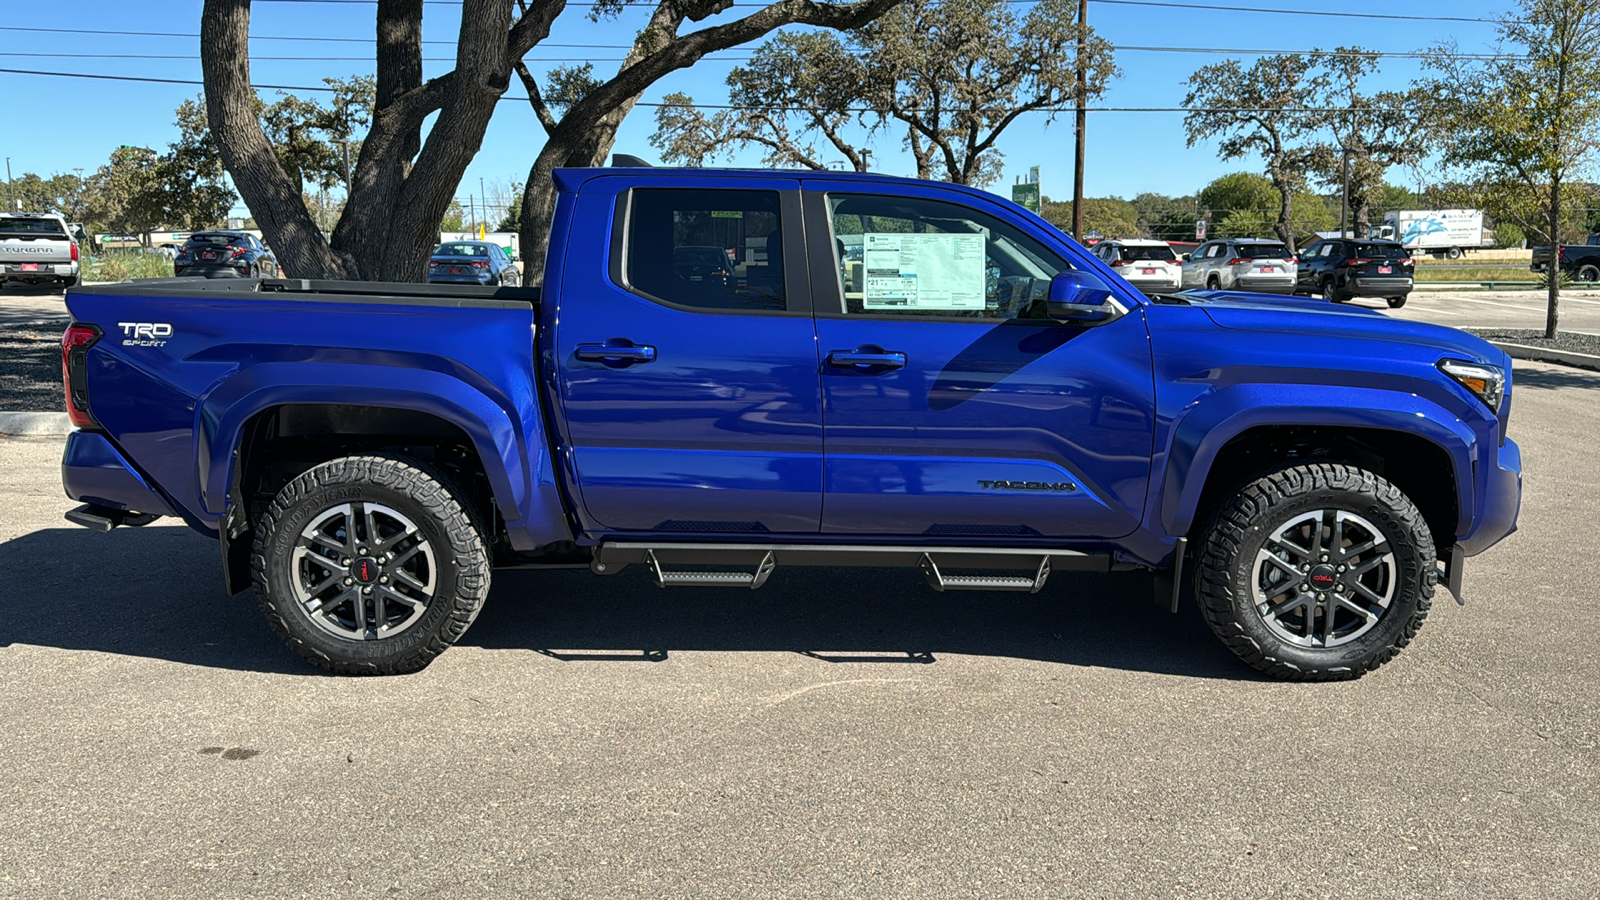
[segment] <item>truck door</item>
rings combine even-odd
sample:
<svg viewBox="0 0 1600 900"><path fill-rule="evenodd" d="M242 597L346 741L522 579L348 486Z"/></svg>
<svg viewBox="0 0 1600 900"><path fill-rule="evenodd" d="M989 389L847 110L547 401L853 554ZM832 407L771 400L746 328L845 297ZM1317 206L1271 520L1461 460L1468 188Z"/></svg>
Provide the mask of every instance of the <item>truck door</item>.
<svg viewBox="0 0 1600 900"><path fill-rule="evenodd" d="M961 538L1118 537L1137 528L1149 480L1154 398L1151 350L1142 305L1130 295L1117 295L1130 314L1095 328L1059 323L1046 317L1047 287L1056 272L1073 266L1066 243L1000 207L966 194L932 188L895 187L893 195L841 180L806 182L805 203L823 390L826 453L822 531ZM851 258L849 246L861 246L859 261Z"/></svg>
<svg viewBox="0 0 1600 900"><path fill-rule="evenodd" d="M643 173L589 179L577 195L559 286L559 309L545 369L556 373L563 438L579 493L585 530L697 533L815 533L820 526L822 433L814 326L809 301L797 180L740 177L736 189L700 188L682 177L652 179Z"/></svg>

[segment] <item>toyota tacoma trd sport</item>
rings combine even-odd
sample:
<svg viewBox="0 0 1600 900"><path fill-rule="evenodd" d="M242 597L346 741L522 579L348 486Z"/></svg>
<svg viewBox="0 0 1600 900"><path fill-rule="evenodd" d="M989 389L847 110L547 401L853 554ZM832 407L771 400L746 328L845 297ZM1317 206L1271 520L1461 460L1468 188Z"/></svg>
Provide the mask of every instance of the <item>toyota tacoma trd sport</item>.
<svg viewBox="0 0 1600 900"><path fill-rule="evenodd" d="M1465 332L1304 300L1205 291L1147 297L1043 219L997 197L965 187L860 174L600 168L561 171L542 288L300 281L176 279L71 290L63 353L67 406L74 423L62 466L74 522L105 530L171 515L219 541L227 592L251 588L270 626L312 664L344 674L416 671L462 636L486 599L495 567L585 566L601 577L639 566L659 585L761 588L780 566L872 566L916 569L934 590L1041 591L1053 571L1154 569L1158 595L1175 607L1186 584L1216 635L1248 664L1281 679L1355 678L1387 661L1416 635L1441 583L1459 596L1464 561L1514 531L1521 491L1519 447L1505 436L1513 392L1507 355ZM728 262L712 275L679 247L718 247Z"/></svg>

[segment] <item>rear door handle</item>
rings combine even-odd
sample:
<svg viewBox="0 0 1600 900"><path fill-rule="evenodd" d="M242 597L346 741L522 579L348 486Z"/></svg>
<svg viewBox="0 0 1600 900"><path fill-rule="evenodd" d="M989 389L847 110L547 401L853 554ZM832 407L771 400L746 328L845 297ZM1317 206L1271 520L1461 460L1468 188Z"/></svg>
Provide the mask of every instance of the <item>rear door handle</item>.
<svg viewBox="0 0 1600 900"><path fill-rule="evenodd" d="M869 345L850 350L836 350L829 353L826 359L828 365L840 368L851 368L864 370L876 368L887 369L898 369L907 365L908 359L904 352L886 351L879 347Z"/></svg>
<svg viewBox="0 0 1600 900"><path fill-rule="evenodd" d="M627 364L640 364L652 362L656 359L657 353L655 346L637 345L626 339L611 339L604 343L586 343L577 345L574 355L580 360Z"/></svg>

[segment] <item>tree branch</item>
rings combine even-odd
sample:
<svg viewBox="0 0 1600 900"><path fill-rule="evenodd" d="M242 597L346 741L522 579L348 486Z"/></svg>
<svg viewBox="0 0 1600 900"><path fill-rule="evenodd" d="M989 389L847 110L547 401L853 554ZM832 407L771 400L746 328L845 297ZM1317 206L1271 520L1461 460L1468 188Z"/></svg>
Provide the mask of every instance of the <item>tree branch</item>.
<svg viewBox="0 0 1600 900"><path fill-rule="evenodd" d="M522 82L528 95L528 99L536 117L547 134L553 134L559 123L542 98L536 80L523 61L519 58L514 64L514 69Z"/></svg>

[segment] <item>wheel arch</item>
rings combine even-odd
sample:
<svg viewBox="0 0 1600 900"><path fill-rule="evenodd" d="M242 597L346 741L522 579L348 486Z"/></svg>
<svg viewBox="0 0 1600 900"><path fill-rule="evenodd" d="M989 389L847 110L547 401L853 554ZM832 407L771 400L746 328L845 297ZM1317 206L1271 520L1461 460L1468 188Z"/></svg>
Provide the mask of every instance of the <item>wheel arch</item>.
<svg viewBox="0 0 1600 900"><path fill-rule="evenodd" d="M1353 402L1340 408L1306 405L1251 404L1257 392L1245 391L1228 403L1203 404L1176 427L1159 489L1151 492L1152 501L1158 503L1162 529L1169 535L1189 535L1234 488L1266 470L1288 462L1316 459L1354 464L1387 478L1417 504L1440 546L1448 548L1467 527L1472 513L1473 466L1470 453L1474 438L1460 421L1424 398L1389 391L1359 390L1350 393L1380 395L1368 403Z"/></svg>

